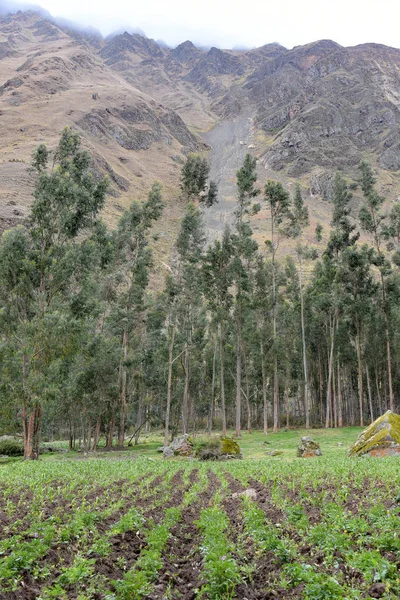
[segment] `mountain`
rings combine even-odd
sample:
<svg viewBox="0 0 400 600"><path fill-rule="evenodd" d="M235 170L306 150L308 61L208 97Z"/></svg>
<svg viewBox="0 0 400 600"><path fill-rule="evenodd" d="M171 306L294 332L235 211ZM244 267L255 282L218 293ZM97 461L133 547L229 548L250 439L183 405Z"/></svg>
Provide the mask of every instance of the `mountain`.
<svg viewBox="0 0 400 600"><path fill-rule="evenodd" d="M209 236L217 235L231 218L235 200L235 173L248 150L257 157L261 184L267 178L279 179L291 188L297 180L301 183L310 209L312 225L319 221L330 223L329 200L334 173L339 169L352 183L358 179L357 164L364 157L375 167L381 190L390 202L400 194L400 50L375 44L365 44L347 48L327 39L289 49L276 43L249 50L199 49L189 39L173 49L137 33L123 32L105 39L93 31L75 30L71 25L57 22L40 14L28 11L0 18L0 110L2 126L2 142L0 150L0 214L4 227L24 217L30 197L32 183L26 169L33 148L42 141L54 146L62 128L69 124L80 132L86 146L93 153L97 170L109 174L111 186L105 217L113 223L132 198L143 198L155 178L164 184L168 204L161 234L166 248L172 245L183 204L177 198L180 166L189 152L210 151L213 176L221 185L220 204L207 213ZM256 236L264 233L266 214L260 213L254 220ZM355 206L359 201L359 192L355 192Z"/></svg>
<svg viewBox="0 0 400 600"><path fill-rule="evenodd" d="M192 134L177 113L139 90L106 65L100 51L111 47L112 41L98 49L98 40L84 34L77 39L53 23L32 12L25 12L0 19L0 109L2 132L0 151L0 216L3 220L3 229L23 218L31 198L32 182L27 169L33 149L44 141L50 148L55 146L63 127L69 125L81 133L85 145L93 155L96 169L108 175L110 180L110 198L104 215L111 222L115 222L122 210L135 197L143 198L154 180L162 180L168 199L175 195L180 166L188 152L205 150L206 146L199 138Z"/></svg>

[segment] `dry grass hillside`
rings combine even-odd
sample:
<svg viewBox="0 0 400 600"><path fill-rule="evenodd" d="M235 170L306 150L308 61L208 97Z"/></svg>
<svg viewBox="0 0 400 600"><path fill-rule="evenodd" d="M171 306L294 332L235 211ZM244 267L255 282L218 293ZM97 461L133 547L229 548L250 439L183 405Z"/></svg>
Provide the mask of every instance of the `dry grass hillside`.
<svg viewBox="0 0 400 600"><path fill-rule="evenodd" d="M108 67L90 46L76 41L56 26L29 12L0 19L0 105L1 127L0 162L0 226L3 230L25 218L31 198L32 181L27 169L33 149L43 141L50 148L55 147L61 131L67 124L80 132L85 145L94 157L96 168L110 176L110 193L104 215L109 224L114 224L123 209L135 198L141 199L147 194L152 182L156 180L163 182L167 202L166 215L163 225L164 246L168 249L175 235L179 212L175 209L180 166L187 152L203 149L202 143L192 135L178 115L135 88Z"/></svg>
<svg viewBox="0 0 400 600"><path fill-rule="evenodd" d="M34 147L43 142L54 148L64 126L70 125L81 134L84 144L93 155L96 169L110 177L110 192L104 214L105 219L111 226L133 199L143 199L155 179L162 182L167 203L164 218L157 228L156 256L160 275L166 267L184 206L179 197L178 181L181 166L188 152L209 150L213 177L220 186L220 203L205 215L209 238L218 236L226 223L231 222L235 203L235 174L247 151L257 157L260 186L268 179L279 179L291 190L299 181L310 210L311 224L306 236L309 243L313 243L315 225L320 222L328 233L331 210L329 202L335 171L339 169L350 183L358 180L357 163L364 157L376 168L380 190L390 203L400 196L400 50L372 44L347 49L327 40L288 50L278 44L271 44L249 51L203 50L186 41L174 49L168 49L141 35L125 33L108 38L78 32L29 11L0 18L0 106L1 128L0 161L0 231L25 218L31 198L32 182L27 169ZM255 236L261 244L268 235L268 218L264 209L254 220ZM361 201L358 189L354 199L354 215Z"/></svg>

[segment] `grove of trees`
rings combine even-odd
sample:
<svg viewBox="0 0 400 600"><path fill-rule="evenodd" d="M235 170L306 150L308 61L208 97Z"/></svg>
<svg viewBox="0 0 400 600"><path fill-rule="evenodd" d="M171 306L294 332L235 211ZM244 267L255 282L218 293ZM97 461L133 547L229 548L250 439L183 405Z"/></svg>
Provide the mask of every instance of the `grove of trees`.
<svg viewBox="0 0 400 600"><path fill-rule="evenodd" d="M265 433L289 426L334 427L367 423L389 408L396 411L400 385L400 203L386 210L384 199L379 194L370 164L360 164L360 186L364 199L362 210L354 210L350 188L340 173L335 176L330 229L322 235L318 224L312 244L304 238L310 219L298 185L292 198L280 182L269 181L257 188L256 161L248 154L237 174L237 208L232 226L214 243L207 243L203 222L204 212L218 200L217 186L210 180L207 160L190 155L182 170L181 187L185 210L163 290L150 291L149 283L154 265L151 248L152 225L163 216L162 185L154 183L145 202L135 202L123 213L116 228L110 231L99 217L107 194L107 181L93 175L89 153L81 149L79 136L68 128L63 131L57 150L51 154L43 144L36 149L32 163L36 184L28 223L5 232L0 241L0 433L22 435L26 458L39 458L41 437L69 439L71 449L79 442L86 451L97 447L101 438L107 447L122 446L128 437L137 441L142 430L164 429L166 445L173 433L234 429L238 437L244 429L263 428ZM268 217L269 236L261 246L254 239L250 216L262 210ZM288 239L294 251L281 258Z"/></svg>

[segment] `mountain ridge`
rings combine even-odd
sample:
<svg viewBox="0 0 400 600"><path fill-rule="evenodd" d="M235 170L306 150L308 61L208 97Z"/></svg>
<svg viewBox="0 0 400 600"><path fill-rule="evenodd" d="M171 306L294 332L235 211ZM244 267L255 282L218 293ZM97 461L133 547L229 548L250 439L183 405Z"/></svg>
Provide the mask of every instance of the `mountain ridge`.
<svg viewBox="0 0 400 600"><path fill-rule="evenodd" d="M31 183L25 172L33 148L43 141L54 146L63 126L70 125L78 130L86 147L92 152L97 170L108 174L111 184L105 217L113 224L132 198L144 198L154 178L164 183L167 205L163 244L168 250L172 245L183 206L178 189L180 167L189 152L207 152L211 146L210 159L220 167L213 172L219 182L226 176L231 182L246 150L257 158L260 181L268 177L280 180L290 188L299 180L316 221L321 200L330 198L333 175L339 168L351 184L357 181L357 164L364 157L374 165L383 194L393 201L400 193L400 49L373 43L344 47L331 40L320 40L288 50L276 42L248 50L201 49L188 39L172 49L137 33L124 32L104 38L91 31L74 31L69 24L60 24L30 10L0 18L0 110L4 134L0 157L0 216L5 226L24 218L31 191ZM223 156L214 161L216 151L228 154L229 169L225 170ZM212 226L220 229L226 218L213 215ZM235 203L231 185L223 204ZM328 213L323 206L321 219L326 221ZM227 134L226 143L217 136ZM22 182L16 192L15 180Z"/></svg>

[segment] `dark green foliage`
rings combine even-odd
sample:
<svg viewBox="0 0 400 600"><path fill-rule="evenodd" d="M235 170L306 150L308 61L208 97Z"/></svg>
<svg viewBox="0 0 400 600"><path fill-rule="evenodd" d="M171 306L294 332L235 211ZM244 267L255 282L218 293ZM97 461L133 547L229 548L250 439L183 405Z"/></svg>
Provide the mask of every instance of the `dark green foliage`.
<svg viewBox="0 0 400 600"><path fill-rule="evenodd" d="M201 193L205 191L210 169L209 165L206 159L196 155L190 155L182 168L181 175L181 187L184 197L188 200L198 199ZM214 201L216 196L215 184L213 182L212 194L210 200Z"/></svg>
<svg viewBox="0 0 400 600"><path fill-rule="evenodd" d="M24 448L22 443L15 440L9 439L0 440L0 455L8 456L13 457L19 456L23 456L24 452Z"/></svg>

